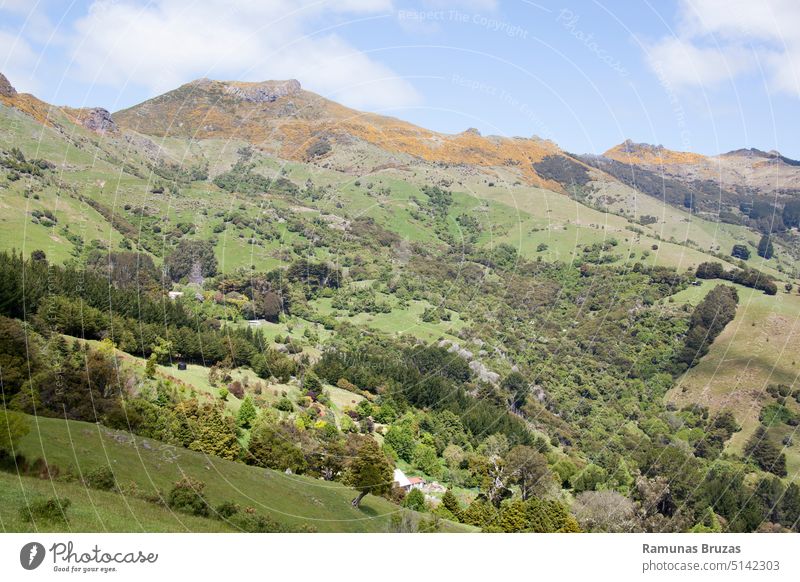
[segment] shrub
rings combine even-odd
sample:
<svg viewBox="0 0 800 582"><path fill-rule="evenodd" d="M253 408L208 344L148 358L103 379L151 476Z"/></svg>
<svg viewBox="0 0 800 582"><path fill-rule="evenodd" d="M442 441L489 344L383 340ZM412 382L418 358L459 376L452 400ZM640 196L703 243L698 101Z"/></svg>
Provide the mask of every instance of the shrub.
<svg viewBox="0 0 800 582"><path fill-rule="evenodd" d="M288 412L292 412L294 410L294 406L291 400L287 397L283 397L273 405L277 410Z"/></svg>
<svg viewBox="0 0 800 582"><path fill-rule="evenodd" d="M244 396L244 388L239 380L235 380L228 385L228 392L238 399L242 399Z"/></svg>
<svg viewBox="0 0 800 582"><path fill-rule="evenodd" d="M188 477L184 477L177 481L169 493L167 503L170 508L197 516L207 517L210 512L208 503L202 493L205 486L203 482Z"/></svg>
<svg viewBox="0 0 800 582"><path fill-rule="evenodd" d="M109 466L101 466L86 474L85 479L84 479L87 486L97 489L107 491L115 490L117 487L116 479L112 470Z"/></svg>
<svg viewBox="0 0 800 582"><path fill-rule="evenodd" d="M28 505L23 505L20 509L20 516L23 521L30 523L34 523L39 520L56 523L66 524L68 522L67 511L71 505L71 501L67 498L63 498L51 497L52 498L34 500Z"/></svg>
<svg viewBox="0 0 800 582"><path fill-rule="evenodd" d="M216 517L220 519L228 519L240 511L241 509L239 505L233 502L226 501L219 505L215 510Z"/></svg>

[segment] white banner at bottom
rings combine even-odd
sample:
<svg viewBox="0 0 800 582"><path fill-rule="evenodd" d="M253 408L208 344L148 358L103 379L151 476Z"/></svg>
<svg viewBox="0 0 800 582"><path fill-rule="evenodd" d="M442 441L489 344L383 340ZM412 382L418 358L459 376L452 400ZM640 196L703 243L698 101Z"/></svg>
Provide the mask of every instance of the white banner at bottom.
<svg viewBox="0 0 800 582"><path fill-rule="evenodd" d="M373 578L381 582L440 577L446 580L588 580L592 579L635 580L797 580L800 575L800 537L796 534L0 534L0 580L104 580L119 582L130 580L212 580L229 581L250 579L344 581Z"/></svg>

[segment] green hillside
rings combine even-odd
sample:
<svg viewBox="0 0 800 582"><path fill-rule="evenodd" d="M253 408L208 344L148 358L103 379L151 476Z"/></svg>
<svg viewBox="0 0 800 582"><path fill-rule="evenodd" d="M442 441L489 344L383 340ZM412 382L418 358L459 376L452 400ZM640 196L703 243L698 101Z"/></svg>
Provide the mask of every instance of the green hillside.
<svg viewBox="0 0 800 582"><path fill-rule="evenodd" d="M67 496L75 506L68 513L76 518L68 527L74 531L232 531L232 527L220 521L196 518L124 495L92 490L73 482L61 482L67 473L79 477L103 466L110 466L122 489L136 490L138 496L166 495L174 483L186 475L206 483L205 494L213 508L226 501L254 508L289 526L310 526L321 532L388 532L391 517L401 509L379 497L367 496L359 510L352 507L353 490L339 484L243 465L89 423L32 417L33 429L20 444L18 451L29 459L43 459L51 468L58 467L60 475L48 481L0 473L3 486L0 508L5 531L27 530L14 512L27 497ZM446 524L443 531L469 531L468 527L457 524Z"/></svg>
<svg viewBox="0 0 800 582"><path fill-rule="evenodd" d="M0 442L2 527L13 530L34 528L19 517L23 498L69 497L71 521L51 529L134 531L226 531L244 528L215 518L205 507L264 522L249 529L373 532L423 530L506 532L784 530L800 528L800 455L792 435L800 420L796 334L798 251L796 227L787 222L774 242L764 238L764 209L725 199L713 215L708 184L669 180L669 198L661 197L652 171L645 185L604 172L607 163L574 156L543 140L437 134L392 118L354 112L288 83L270 101L257 102L274 85L198 81L115 115L104 134L85 128L78 113L19 95L3 96L0 112L0 357L3 420L12 419ZM83 488L83 480L106 466L113 471L119 493ZM395 486L394 468L402 468L420 487ZM179 497L202 481L204 499ZM300 115L286 115L298 102L307 106ZM172 511L181 501L195 513ZM235 96L253 89L256 101Z"/></svg>

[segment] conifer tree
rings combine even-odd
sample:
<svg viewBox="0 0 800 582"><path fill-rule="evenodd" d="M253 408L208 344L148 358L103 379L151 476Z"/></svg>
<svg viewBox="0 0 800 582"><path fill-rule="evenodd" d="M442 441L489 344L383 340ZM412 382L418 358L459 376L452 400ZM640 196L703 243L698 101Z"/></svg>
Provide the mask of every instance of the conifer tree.
<svg viewBox="0 0 800 582"><path fill-rule="evenodd" d="M774 255L774 249L773 244L769 235L763 234L758 244L757 251L758 255L766 259L771 259Z"/></svg>
<svg viewBox="0 0 800 582"><path fill-rule="evenodd" d="M252 401L250 395L246 396L241 405L237 417L237 425L242 428L251 428L253 420L257 417L257 411L255 406Z"/></svg>

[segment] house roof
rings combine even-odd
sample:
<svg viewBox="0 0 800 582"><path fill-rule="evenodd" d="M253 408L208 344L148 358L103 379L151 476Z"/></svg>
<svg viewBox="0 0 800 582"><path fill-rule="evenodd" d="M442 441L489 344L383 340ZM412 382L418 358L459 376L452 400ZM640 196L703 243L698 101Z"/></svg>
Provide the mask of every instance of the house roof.
<svg viewBox="0 0 800 582"><path fill-rule="evenodd" d="M407 487L412 484L410 481L403 472L403 471L399 469L394 469L394 481L398 487Z"/></svg>
<svg viewBox="0 0 800 582"><path fill-rule="evenodd" d="M412 485L423 483L425 483L425 479L418 477L410 477L412 478L408 478L409 483Z"/></svg>

